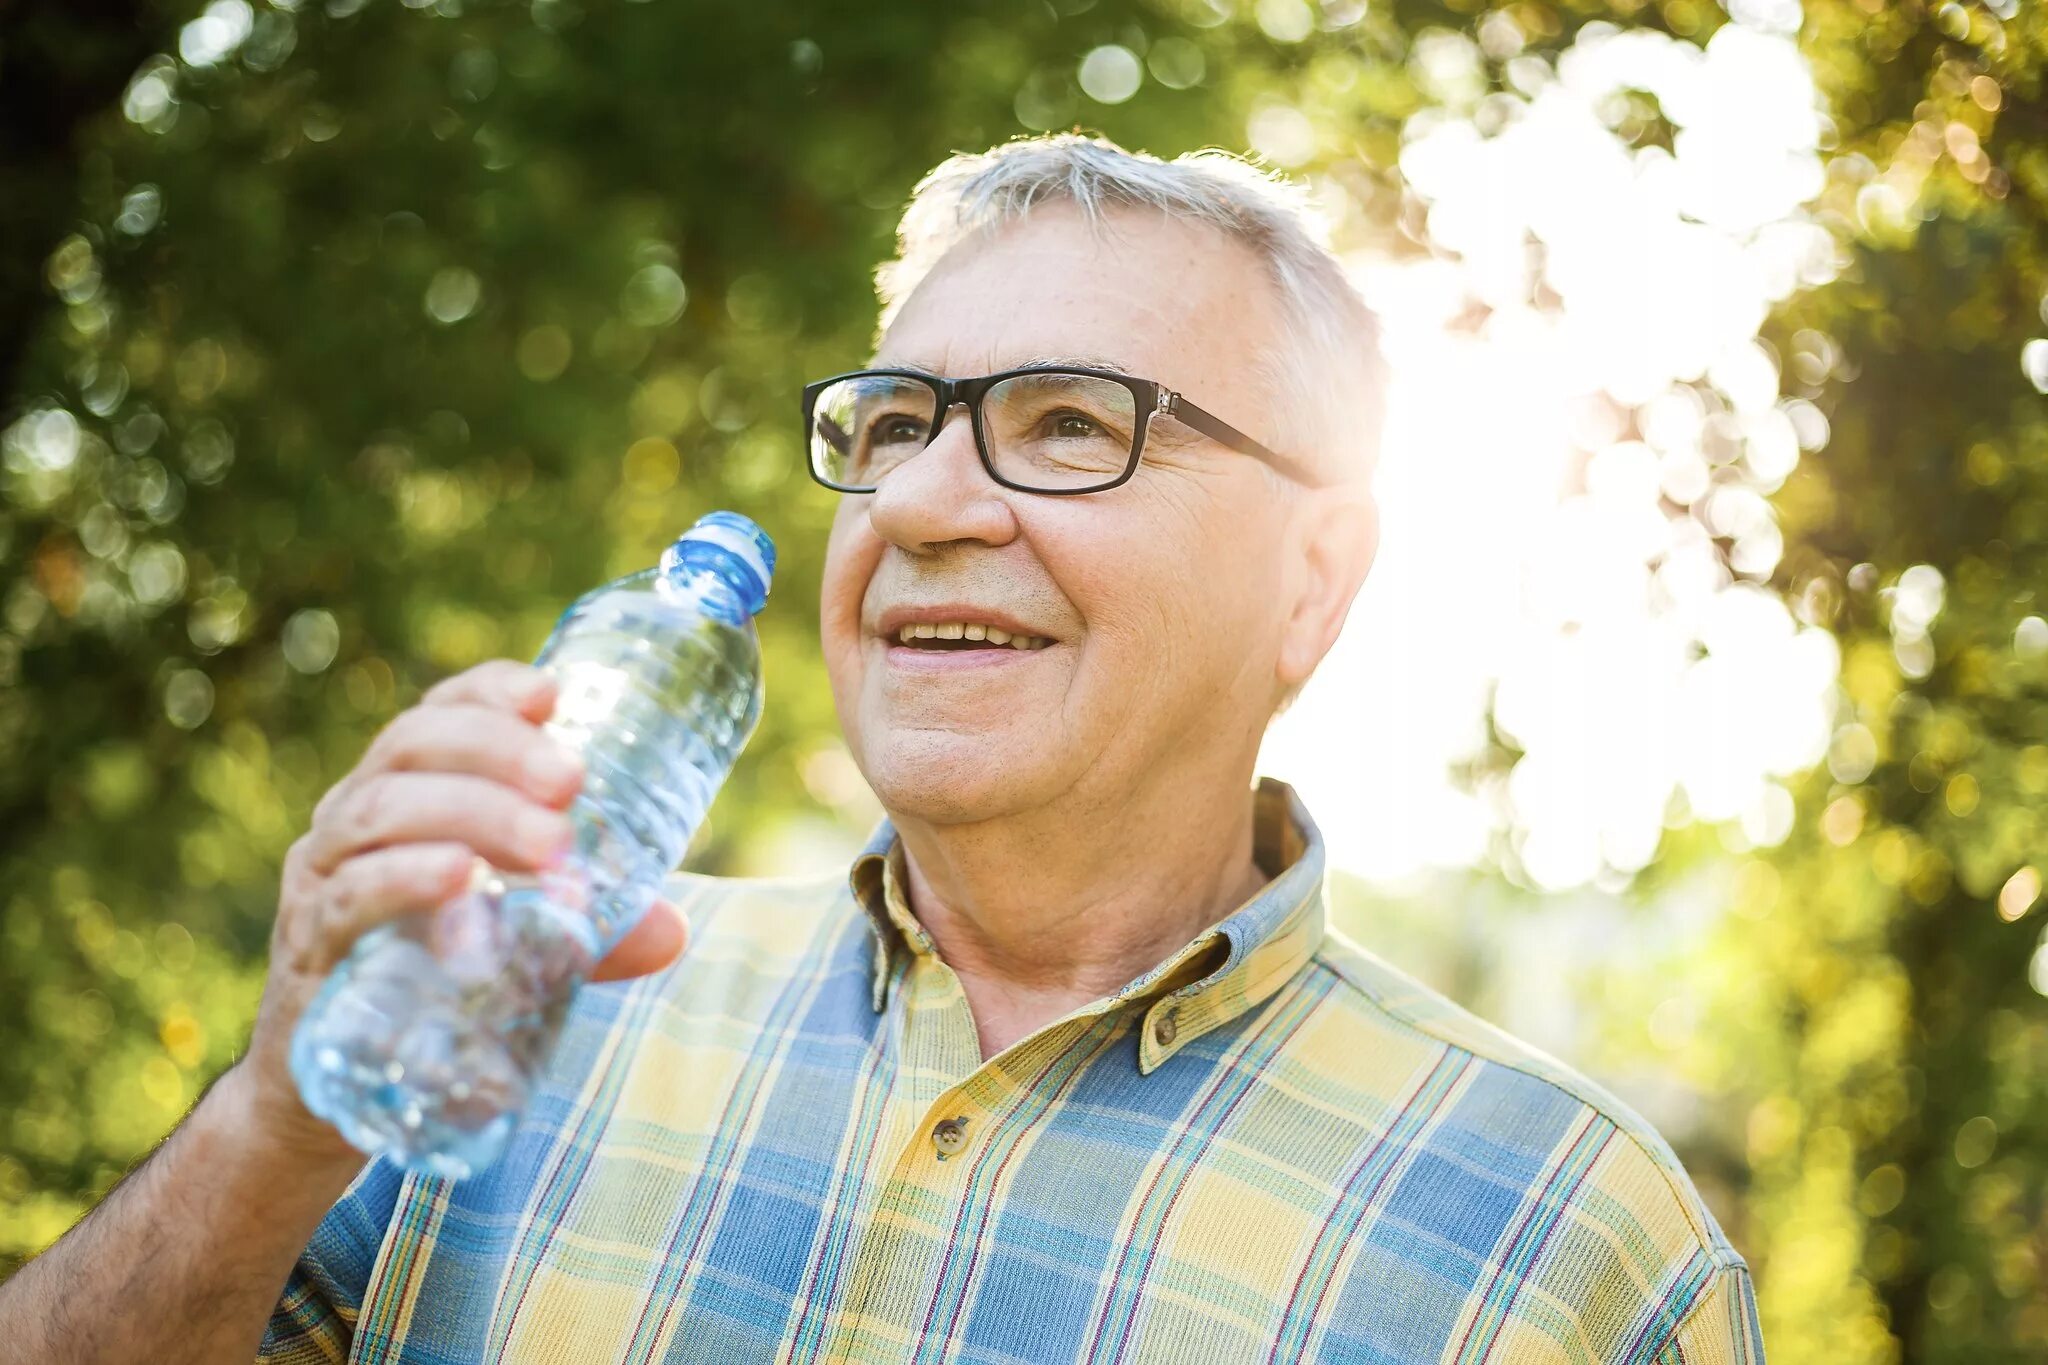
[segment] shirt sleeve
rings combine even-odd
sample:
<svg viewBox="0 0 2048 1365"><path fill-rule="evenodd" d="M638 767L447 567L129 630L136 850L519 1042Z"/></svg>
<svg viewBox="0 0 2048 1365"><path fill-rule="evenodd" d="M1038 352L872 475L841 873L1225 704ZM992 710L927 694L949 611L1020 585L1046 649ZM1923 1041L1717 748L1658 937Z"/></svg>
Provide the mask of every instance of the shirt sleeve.
<svg viewBox="0 0 2048 1365"><path fill-rule="evenodd" d="M354 1330L403 1180L403 1172L382 1158L367 1164L324 1218L294 1266L272 1315L256 1359L260 1365L326 1365L347 1361L353 1340Z"/></svg>
<svg viewBox="0 0 2048 1365"><path fill-rule="evenodd" d="M1747 1267L1739 1261L1719 1269L1712 1285L1694 1306L1649 1365L1766 1365L1751 1277Z"/></svg>

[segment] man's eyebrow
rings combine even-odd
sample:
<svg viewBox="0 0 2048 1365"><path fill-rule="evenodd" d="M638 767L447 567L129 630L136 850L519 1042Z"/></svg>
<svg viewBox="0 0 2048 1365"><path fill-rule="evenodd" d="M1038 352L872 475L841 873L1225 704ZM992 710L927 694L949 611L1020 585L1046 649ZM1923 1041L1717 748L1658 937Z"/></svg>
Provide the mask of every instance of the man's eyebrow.
<svg viewBox="0 0 2048 1365"><path fill-rule="evenodd" d="M1027 357L1015 363L1002 366L998 372L1012 370L1056 367L1107 370L1123 373L1130 373L1119 361L1099 356L1085 355ZM870 359L868 368L906 371L934 378L943 378L937 371L913 362L903 361L883 363L878 359Z"/></svg>
<svg viewBox="0 0 2048 1365"><path fill-rule="evenodd" d="M1125 372L1122 364L1116 360L1100 356L1084 355L1038 357L1026 360L1010 368L1065 367L1110 370Z"/></svg>

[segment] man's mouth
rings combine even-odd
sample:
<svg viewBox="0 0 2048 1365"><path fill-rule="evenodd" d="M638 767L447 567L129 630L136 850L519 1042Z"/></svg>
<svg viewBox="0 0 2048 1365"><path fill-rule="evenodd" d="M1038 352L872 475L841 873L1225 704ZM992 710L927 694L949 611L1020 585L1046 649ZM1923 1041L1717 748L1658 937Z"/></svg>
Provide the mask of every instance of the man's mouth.
<svg viewBox="0 0 2048 1365"><path fill-rule="evenodd" d="M896 633L896 643L909 648L933 651L1001 650L1031 651L1045 648L1053 642L1049 638L1013 633L994 626L967 622L927 623L903 624Z"/></svg>

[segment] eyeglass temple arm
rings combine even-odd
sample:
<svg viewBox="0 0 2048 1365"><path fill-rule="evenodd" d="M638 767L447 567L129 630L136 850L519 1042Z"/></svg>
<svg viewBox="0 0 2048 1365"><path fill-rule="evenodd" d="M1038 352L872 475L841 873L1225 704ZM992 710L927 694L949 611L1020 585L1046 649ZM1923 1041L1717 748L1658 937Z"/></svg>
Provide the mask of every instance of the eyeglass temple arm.
<svg viewBox="0 0 2048 1365"><path fill-rule="evenodd" d="M1159 414L1173 417L1192 429L1229 447L1264 460L1284 474L1306 485L1316 486L1321 483L1304 464L1271 449L1176 393L1160 386L1157 410Z"/></svg>

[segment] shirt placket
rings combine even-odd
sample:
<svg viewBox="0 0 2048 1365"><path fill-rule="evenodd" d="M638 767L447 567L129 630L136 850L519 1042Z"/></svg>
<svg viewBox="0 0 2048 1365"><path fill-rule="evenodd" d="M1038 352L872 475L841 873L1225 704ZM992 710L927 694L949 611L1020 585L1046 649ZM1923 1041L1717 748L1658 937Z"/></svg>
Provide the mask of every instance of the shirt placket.
<svg viewBox="0 0 2048 1365"><path fill-rule="evenodd" d="M987 1110L984 1104L969 1105L962 1093L983 1065L977 1028L958 976L931 952L914 955L906 972L902 1004L903 1056L908 1084L901 1087L904 1135L898 1146L892 1179L915 1171L925 1157L947 1161L961 1154L966 1145L966 1135L986 1126ZM941 1122L947 1125L943 1136L938 1132Z"/></svg>
<svg viewBox="0 0 2048 1365"><path fill-rule="evenodd" d="M1101 1024L1099 1009L1054 1023L999 1060L982 1060L977 1028L957 976L927 946L901 966L895 1001L903 1067L882 1140L882 1177L854 1254L855 1269L821 1359L870 1360L907 1358L926 1329L922 1317L960 1240L974 1233L958 1225L970 1198L999 1202L1001 1192L970 1187L993 1178L984 1161L991 1140L1023 1099L1030 1080ZM1023 1134L1005 1131L1004 1142L1026 1140Z"/></svg>

